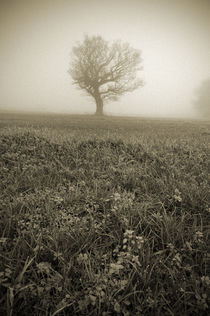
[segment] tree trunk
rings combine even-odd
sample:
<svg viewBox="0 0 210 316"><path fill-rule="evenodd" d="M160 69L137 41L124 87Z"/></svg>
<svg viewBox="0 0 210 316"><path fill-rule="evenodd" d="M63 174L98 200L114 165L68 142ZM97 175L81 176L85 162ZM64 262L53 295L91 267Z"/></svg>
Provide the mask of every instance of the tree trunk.
<svg viewBox="0 0 210 316"><path fill-rule="evenodd" d="M95 115L99 116L103 116L103 101L101 97L100 93L96 93L95 95L96 109Z"/></svg>

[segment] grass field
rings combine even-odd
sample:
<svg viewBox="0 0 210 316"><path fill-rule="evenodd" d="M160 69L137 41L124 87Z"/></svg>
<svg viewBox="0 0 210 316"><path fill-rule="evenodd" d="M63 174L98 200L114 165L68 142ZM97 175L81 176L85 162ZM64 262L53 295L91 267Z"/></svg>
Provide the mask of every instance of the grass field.
<svg viewBox="0 0 210 316"><path fill-rule="evenodd" d="M208 145L210 130L209 122L120 118L114 117L97 118L93 116L37 115L2 113L0 117L0 281L0 315L104 315L207 315L210 311L210 301L208 295L210 288L209 261L210 257L209 244L209 203L208 160L210 151Z"/></svg>

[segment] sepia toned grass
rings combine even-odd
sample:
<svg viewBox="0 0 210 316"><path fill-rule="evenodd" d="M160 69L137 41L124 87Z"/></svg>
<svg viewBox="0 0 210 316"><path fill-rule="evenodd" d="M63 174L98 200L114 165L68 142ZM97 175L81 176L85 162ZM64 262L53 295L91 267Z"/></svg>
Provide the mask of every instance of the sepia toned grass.
<svg viewBox="0 0 210 316"><path fill-rule="evenodd" d="M209 149L208 145L209 129L208 122L187 121L145 120L118 118L99 118L84 116L14 116L8 115L1 118L0 125L0 271L0 314L5 315L180 315L208 315L210 308L209 294L210 286L209 263L209 199L208 165Z"/></svg>

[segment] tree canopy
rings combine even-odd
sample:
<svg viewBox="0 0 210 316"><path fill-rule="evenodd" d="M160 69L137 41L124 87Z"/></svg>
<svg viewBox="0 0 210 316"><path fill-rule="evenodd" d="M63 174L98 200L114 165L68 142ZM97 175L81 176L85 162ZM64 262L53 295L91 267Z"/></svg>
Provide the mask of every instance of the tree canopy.
<svg viewBox="0 0 210 316"><path fill-rule="evenodd" d="M86 93L94 99L96 103L96 115L103 115L103 109L104 101L113 100L117 100L119 96L132 91L143 85L143 80L136 78L137 71L141 70L140 65L142 61L140 51L131 47L128 43L123 43L120 41L116 41L111 44L100 36L96 36L90 37L86 35L83 42L79 42L72 50L72 62L69 71L73 79L73 83L77 85L81 89L86 91Z"/></svg>

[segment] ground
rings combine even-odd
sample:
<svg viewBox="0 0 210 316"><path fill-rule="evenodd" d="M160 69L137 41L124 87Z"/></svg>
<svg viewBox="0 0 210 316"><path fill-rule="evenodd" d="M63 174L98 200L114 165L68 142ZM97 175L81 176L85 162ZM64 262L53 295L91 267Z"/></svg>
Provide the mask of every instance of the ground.
<svg viewBox="0 0 210 316"><path fill-rule="evenodd" d="M209 199L208 166L210 125L208 121L160 120L129 118L82 116L1 113L0 120L0 272L0 314L12 315L207 315L210 310L210 303L207 294L210 288L209 262Z"/></svg>

